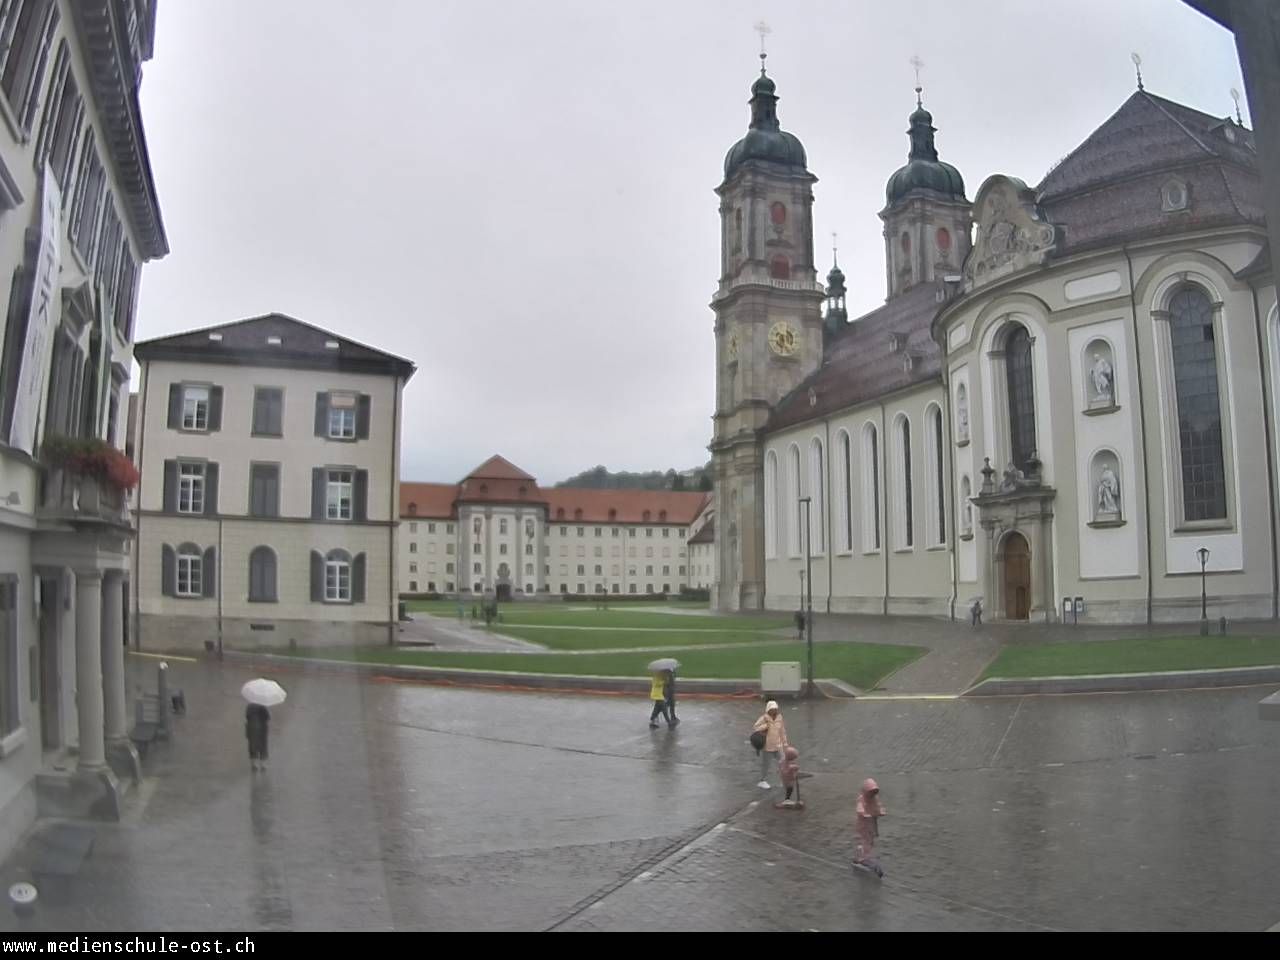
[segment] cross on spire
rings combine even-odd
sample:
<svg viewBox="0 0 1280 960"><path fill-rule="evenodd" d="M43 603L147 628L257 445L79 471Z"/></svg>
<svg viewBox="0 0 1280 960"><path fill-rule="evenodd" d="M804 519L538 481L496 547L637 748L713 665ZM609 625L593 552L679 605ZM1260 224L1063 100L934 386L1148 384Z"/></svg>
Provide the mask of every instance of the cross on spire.
<svg viewBox="0 0 1280 960"><path fill-rule="evenodd" d="M760 35L760 50L761 70L762 76L765 72L765 62L767 57L766 42L766 37L772 32L770 27L763 19L754 25L754 30Z"/></svg>
<svg viewBox="0 0 1280 960"><path fill-rule="evenodd" d="M838 234L833 231L832 235L833 263L833 267L838 266L838 260L837 256L838 246L837 247Z"/></svg>
<svg viewBox="0 0 1280 960"><path fill-rule="evenodd" d="M1139 53L1133 52L1131 55L1131 59L1135 67L1137 80L1137 86L1140 91L1145 90L1141 72L1141 67L1142 59Z"/></svg>
<svg viewBox="0 0 1280 960"><path fill-rule="evenodd" d="M1230 94L1235 104L1235 108L1237 123L1241 126L1243 126L1243 121L1240 106L1240 102L1241 96L1239 91L1234 87L1230 89Z"/></svg>
<svg viewBox="0 0 1280 960"><path fill-rule="evenodd" d="M908 62L914 68L916 83L914 88L917 95L917 103L918 107L922 107L922 86L920 76L921 70L925 65L918 55L913 55Z"/></svg>

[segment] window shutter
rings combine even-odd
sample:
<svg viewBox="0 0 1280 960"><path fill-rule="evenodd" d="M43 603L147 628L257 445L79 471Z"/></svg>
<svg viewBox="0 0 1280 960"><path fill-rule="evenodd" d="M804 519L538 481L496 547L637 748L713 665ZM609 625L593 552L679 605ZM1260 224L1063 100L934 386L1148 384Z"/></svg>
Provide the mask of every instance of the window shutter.
<svg viewBox="0 0 1280 960"><path fill-rule="evenodd" d="M205 467L204 496L204 515L213 516L218 513L218 487L219 467L218 463L207 463Z"/></svg>
<svg viewBox="0 0 1280 960"><path fill-rule="evenodd" d="M318 551L312 550L310 554L310 595L313 602L324 601L324 559Z"/></svg>
<svg viewBox="0 0 1280 960"><path fill-rule="evenodd" d="M176 570L176 550L167 544L162 546L162 560L161 581L162 595L170 597L174 596L176 592L175 586Z"/></svg>
<svg viewBox="0 0 1280 960"><path fill-rule="evenodd" d="M211 546L204 551L202 565L202 593L204 597L215 597L217 583L216 576L216 565L217 559L216 548Z"/></svg>
<svg viewBox="0 0 1280 960"><path fill-rule="evenodd" d="M220 431L222 415L223 387L219 386L211 386L209 394L208 431L213 432Z"/></svg>
<svg viewBox="0 0 1280 960"><path fill-rule="evenodd" d="M353 557L351 568L351 586L352 602L357 603L365 603L366 589L366 554L362 552Z"/></svg>
<svg viewBox="0 0 1280 960"><path fill-rule="evenodd" d="M314 435L322 437L327 435L329 404L328 394L324 392L319 392L316 394L315 417L315 424Z"/></svg>
<svg viewBox="0 0 1280 960"><path fill-rule="evenodd" d="M311 513L312 519L325 519L326 472L323 468L312 468L312 509Z"/></svg>
<svg viewBox="0 0 1280 960"><path fill-rule="evenodd" d="M371 396L364 394L359 394L356 418L356 436L360 439L367 439L369 435L371 411Z"/></svg>
<svg viewBox="0 0 1280 960"><path fill-rule="evenodd" d="M361 521L367 520L368 482L368 470L356 470L354 474L353 493L353 519Z"/></svg>
<svg viewBox="0 0 1280 960"><path fill-rule="evenodd" d="M171 429L177 429L181 427L182 404L182 384L174 383L169 385L168 419L167 426Z"/></svg>
<svg viewBox="0 0 1280 960"><path fill-rule="evenodd" d="M165 460L164 464L163 509L165 513L175 513L177 509L178 479L178 464L176 460Z"/></svg>

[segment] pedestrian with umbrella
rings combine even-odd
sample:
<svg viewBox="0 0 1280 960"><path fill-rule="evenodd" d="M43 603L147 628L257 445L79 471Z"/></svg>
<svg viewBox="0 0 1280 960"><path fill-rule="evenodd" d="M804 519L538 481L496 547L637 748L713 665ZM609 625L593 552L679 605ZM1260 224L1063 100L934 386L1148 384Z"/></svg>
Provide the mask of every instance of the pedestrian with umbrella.
<svg viewBox="0 0 1280 960"><path fill-rule="evenodd" d="M660 715L665 715L669 728L673 728L680 722L675 715L675 671L679 666L679 662L672 658L662 658L649 663L648 668L651 675L651 686L650 699L654 703L650 719L650 729L656 729L658 725L657 720Z"/></svg>
<svg viewBox="0 0 1280 960"><path fill-rule="evenodd" d="M248 704L245 714L245 732L252 769L256 771L265 769L268 756L268 743L270 716L269 707L283 703L287 695L283 688L274 681L263 678L258 678L243 685L241 692Z"/></svg>

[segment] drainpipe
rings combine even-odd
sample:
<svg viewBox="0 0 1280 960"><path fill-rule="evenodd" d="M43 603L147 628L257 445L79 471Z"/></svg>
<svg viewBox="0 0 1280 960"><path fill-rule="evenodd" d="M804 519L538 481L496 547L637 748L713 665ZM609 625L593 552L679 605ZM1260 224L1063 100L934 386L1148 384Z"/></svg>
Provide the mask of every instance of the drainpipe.
<svg viewBox="0 0 1280 960"><path fill-rule="evenodd" d="M398 617L398 610L395 586L397 578L395 547L396 535L398 528L398 502L399 484L397 454L398 448L400 407L404 382L401 378L396 377L396 390L393 402L393 429L391 437L388 531L388 593L389 605L388 646L394 646ZM456 577L455 586L459 585L461 579Z"/></svg>
<svg viewBox="0 0 1280 960"><path fill-rule="evenodd" d="M135 425L136 435L136 447L135 452L139 474L139 480L136 490L136 509L135 514L137 529L133 546L134 551L131 575L132 579L130 586L131 594L130 598L133 608L132 626L134 634L134 646L136 650L141 650L140 592L142 543L141 530L142 508L142 493L145 480L142 476L143 448L145 435L146 401L149 384L149 361L142 364L141 388Z"/></svg>
<svg viewBox="0 0 1280 960"><path fill-rule="evenodd" d="M949 366L946 361L948 352L944 349L942 375L944 391L945 429L943 441L937 453L942 462L943 473L948 482L947 500L950 506L949 527L949 555L952 578L952 592L949 602L949 618L955 621L955 610L958 597L958 539L956 486L954 472L954 461L950 453L954 439L949 383Z"/></svg>
<svg viewBox="0 0 1280 960"><path fill-rule="evenodd" d="M1153 599L1155 574L1152 565L1152 527L1154 522L1151 511L1150 470L1149 472L1146 414L1138 323L1136 294L1132 259L1126 245L1121 247L1127 262L1130 309L1133 334L1133 351L1137 376L1139 422L1141 439L1144 504L1146 561L1147 577L1146 621L1149 626L1153 621Z"/></svg>
<svg viewBox="0 0 1280 960"><path fill-rule="evenodd" d="M835 556L832 520L833 512L831 508L830 497L824 497L824 503L826 515L826 535L825 540L828 575L828 588L826 602L826 612L830 615L832 608L833 580L834 560ZM824 424L826 441L825 445L824 476L822 480L826 484L828 493L834 488L830 481L830 467L832 463L832 449L830 441L830 419L824 419Z"/></svg>
<svg viewBox="0 0 1280 960"><path fill-rule="evenodd" d="M885 453L887 448L886 411L884 403L880 401L881 425L877 446L875 467L879 480L879 491L881 504L879 530L880 541L884 564L884 595L882 603L882 615L887 616L889 611L890 581L889 540L887 533L887 522L889 502L889 486L884 466L888 460Z"/></svg>
<svg viewBox="0 0 1280 960"><path fill-rule="evenodd" d="M1263 401L1265 439L1267 456L1267 468L1270 514L1270 540L1272 565L1273 619L1280 618L1280 567L1277 555L1276 516L1277 508L1274 463L1274 425L1272 421L1272 410L1267 381L1267 355L1264 349L1263 319L1259 304L1257 286L1251 281L1250 286L1255 318L1255 329L1258 347L1260 385Z"/></svg>

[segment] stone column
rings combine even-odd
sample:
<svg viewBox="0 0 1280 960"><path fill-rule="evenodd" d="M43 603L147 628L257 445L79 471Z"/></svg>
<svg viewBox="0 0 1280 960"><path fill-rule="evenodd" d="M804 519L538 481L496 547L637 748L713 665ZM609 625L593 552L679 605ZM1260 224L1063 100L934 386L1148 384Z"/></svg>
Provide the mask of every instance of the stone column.
<svg viewBox="0 0 1280 960"><path fill-rule="evenodd" d="M75 614L77 702L79 741L78 769L82 771L95 771L105 766L105 746L102 657L101 639L103 578L99 570L76 572L76 605Z"/></svg>
<svg viewBox="0 0 1280 960"><path fill-rule="evenodd" d="M129 735L124 658L123 604L124 575L122 571L109 571L104 577L101 641L102 659L102 684L105 706L105 746L108 763L117 776L139 781L142 775L140 759Z"/></svg>

